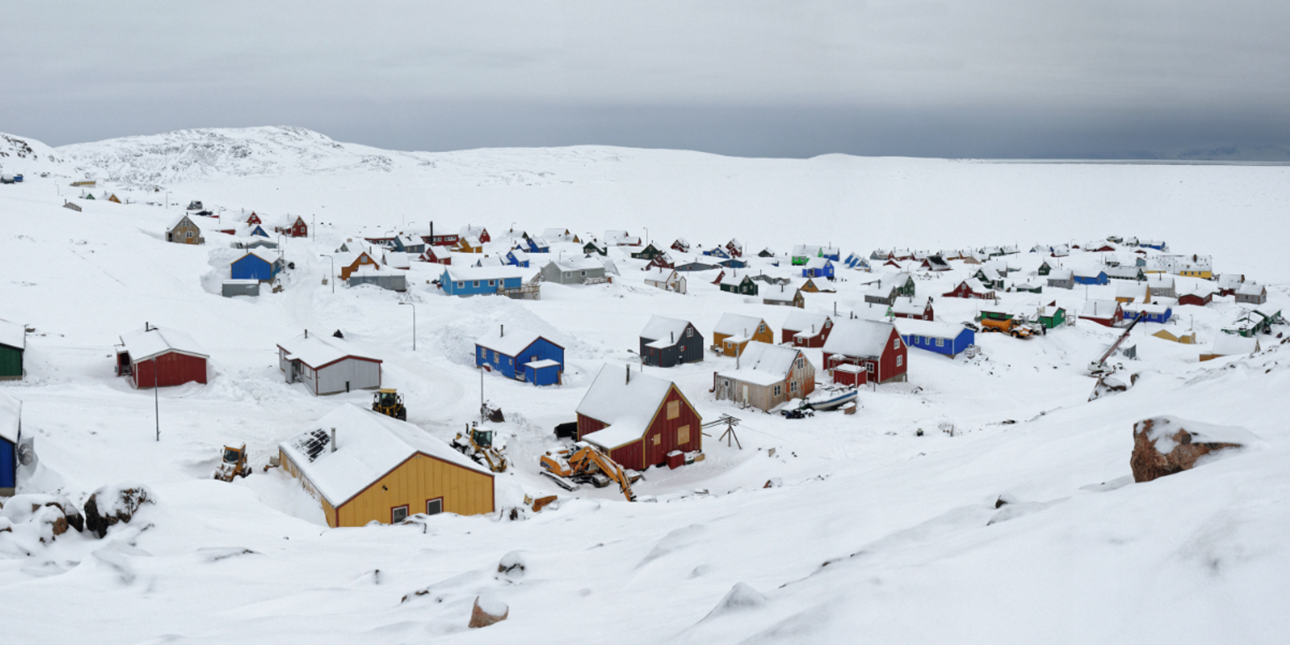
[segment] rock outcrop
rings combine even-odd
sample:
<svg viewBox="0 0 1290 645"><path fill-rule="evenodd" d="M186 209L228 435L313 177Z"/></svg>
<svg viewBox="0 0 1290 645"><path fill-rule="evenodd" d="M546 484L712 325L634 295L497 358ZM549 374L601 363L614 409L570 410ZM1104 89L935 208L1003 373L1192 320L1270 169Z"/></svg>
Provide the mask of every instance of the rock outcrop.
<svg viewBox="0 0 1290 645"><path fill-rule="evenodd" d="M150 491L145 487L136 485L134 486L104 487L95 491L86 502L84 508L84 521L86 529L94 533L100 538L105 537L108 528L118 523L128 523L143 504L153 503Z"/></svg>
<svg viewBox="0 0 1290 645"><path fill-rule="evenodd" d="M477 597L474 603L468 628L482 628L507 619L509 615L509 607L502 601L490 595L482 595Z"/></svg>
<svg viewBox="0 0 1290 645"><path fill-rule="evenodd" d="M1130 464L1135 482L1145 482L1193 468L1199 459L1217 451L1241 448L1259 440L1253 434L1240 427L1219 426L1180 419L1168 416L1162 416L1139 421L1134 426L1134 447Z"/></svg>

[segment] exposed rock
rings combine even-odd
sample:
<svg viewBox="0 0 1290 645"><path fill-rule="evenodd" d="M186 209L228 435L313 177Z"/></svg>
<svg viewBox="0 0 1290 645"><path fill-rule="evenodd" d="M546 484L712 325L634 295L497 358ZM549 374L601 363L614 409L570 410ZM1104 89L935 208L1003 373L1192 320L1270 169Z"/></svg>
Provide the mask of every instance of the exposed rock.
<svg viewBox="0 0 1290 645"><path fill-rule="evenodd" d="M491 595L486 594L477 597L474 603L468 628L482 628L507 619L509 615L509 607L499 599Z"/></svg>
<svg viewBox="0 0 1290 645"><path fill-rule="evenodd" d="M1199 459L1216 451L1245 447L1259 440L1244 428L1225 426L1219 426L1163 416L1139 421L1134 426L1134 449L1130 460L1130 464L1135 482L1145 482L1193 468Z"/></svg>
<svg viewBox="0 0 1290 645"><path fill-rule="evenodd" d="M513 579L518 579L523 577L526 571L526 564L521 553L517 551L512 551L503 556L498 565L498 572L506 575L506 577Z"/></svg>
<svg viewBox="0 0 1290 645"><path fill-rule="evenodd" d="M94 492L86 502L84 509L84 523L86 528L101 538L105 536L109 527L118 523L128 523L142 504L152 503L150 491L144 486L131 486L127 487L103 487Z"/></svg>

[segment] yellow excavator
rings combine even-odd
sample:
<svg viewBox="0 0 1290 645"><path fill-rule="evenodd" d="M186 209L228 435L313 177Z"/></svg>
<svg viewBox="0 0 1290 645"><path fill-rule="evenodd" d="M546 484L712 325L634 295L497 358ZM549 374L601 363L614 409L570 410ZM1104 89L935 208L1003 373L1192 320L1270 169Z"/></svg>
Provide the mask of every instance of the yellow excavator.
<svg viewBox="0 0 1290 645"><path fill-rule="evenodd" d="M372 410L381 414L392 417L399 420L406 421L407 417L407 411L403 403L403 397L397 393L397 390L393 388L381 388L374 396L372 406Z"/></svg>
<svg viewBox="0 0 1290 645"><path fill-rule="evenodd" d="M458 433L451 443L452 447L467 456L496 473L504 472L508 466L508 461L493 444L493 434L491 430L480 430L476 427L468 427L464 433Z"/></svg>
<svg viewBox="0 0 1290 645"><path fill-rule="evenodd" d="M213 474L213 478L221 481L232 482L237 476L246 477L253 471L247 461L246 447L243 443L240 447L224 446L221 463Z"/></svg>
<svg viewBox="0 0 1290 645"><path fill-rule="evenodd" d="M577 442L572 449L548 452L539 459L543 474L562 487L568 490L576 490L577 484L590 483L597 487L603 487L612 482L617 483L628 501L636 501L636 497L630 485L641 478L641 474L623 468L606 454L594 446L584 442Z"/></svg>

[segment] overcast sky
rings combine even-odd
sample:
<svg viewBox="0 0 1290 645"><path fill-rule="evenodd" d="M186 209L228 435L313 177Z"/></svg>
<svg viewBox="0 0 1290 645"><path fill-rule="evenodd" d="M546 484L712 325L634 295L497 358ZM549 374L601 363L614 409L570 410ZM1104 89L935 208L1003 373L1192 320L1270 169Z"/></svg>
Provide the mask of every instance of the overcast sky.
<svg viewBox="0 0 1290 645"><path fill-rule="evenodd" d="M868 155L1036 158L1120 158L1206 154L1290 158L1290 3L1282 1L1026 0L784 2L642 1L258 2L6 2L0 12L0 129L54 145L195 127L300 125L342 140L404 150L597 144L693 149L745 156L807 156L835 152Z"/></svg>

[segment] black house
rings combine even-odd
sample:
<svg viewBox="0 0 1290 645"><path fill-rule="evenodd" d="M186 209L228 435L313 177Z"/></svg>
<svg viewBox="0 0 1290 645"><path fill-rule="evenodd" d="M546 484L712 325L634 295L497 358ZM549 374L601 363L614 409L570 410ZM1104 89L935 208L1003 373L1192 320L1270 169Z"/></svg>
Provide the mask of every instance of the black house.
<svg viewBox="0 0 1290 645"><path fill-rule="evenodd" d="M640 334L640 354L644 365L663 367L672 367L681 363L702 362L704 357L704 338L691 323L682 320L654 315Z"/></svg>

